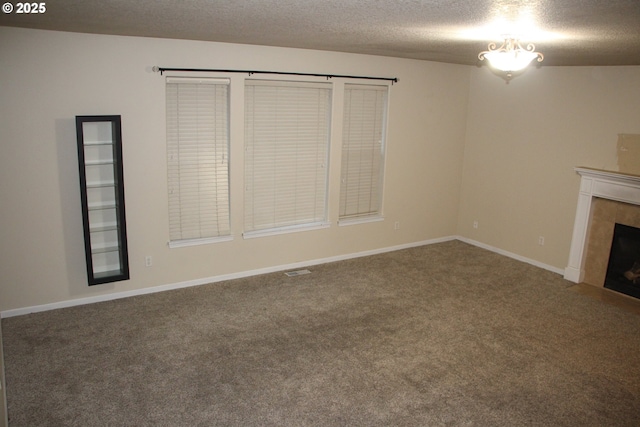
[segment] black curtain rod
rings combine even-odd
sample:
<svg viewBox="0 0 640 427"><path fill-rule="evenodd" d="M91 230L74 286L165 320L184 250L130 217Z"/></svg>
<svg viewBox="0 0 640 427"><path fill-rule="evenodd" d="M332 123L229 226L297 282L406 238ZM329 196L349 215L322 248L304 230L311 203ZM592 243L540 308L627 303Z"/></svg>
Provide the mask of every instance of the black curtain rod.
<svg viewBox="0 0 640 427"><path fill-rule="evenodd" d="M167 68L155 66L151 69L155 72L160 72L161 76L166 71L191 72L212 72L235 73L245 73L251 76L253 74L264 74L287 75L303 76L326 77L327 79L334 78L362 79L390 81L393 83L398 83L398 78L362 76L327 74L308 73L288 72L268 71L246 70L211 69L176 68Z"/></svg>

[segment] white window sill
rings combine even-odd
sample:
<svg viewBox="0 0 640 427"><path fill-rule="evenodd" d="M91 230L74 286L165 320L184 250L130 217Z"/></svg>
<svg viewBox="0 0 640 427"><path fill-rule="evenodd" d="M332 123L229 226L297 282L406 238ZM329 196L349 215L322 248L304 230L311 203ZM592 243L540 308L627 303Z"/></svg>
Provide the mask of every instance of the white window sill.
<svg viewBox="0 0 640 427"><path fill-rule="evenodd" d="M216 243L224 242L233 240L233 235L227 235L225 236L221 236L208 238L188 239L182 240L172 241L168 242L169 248L176 248Z"/></svg>
<svg viewBox="0 0 640 427"><path fill-rule="evenodd" d="M320 223L307 224L284 227L262 230L246 232L243 233L243 238L247 239L271 236L290 233L298 232L315 230L327 228L331 225L327 222L322 222Z"/></svg>
<svg viewBox="0 0 640 427"><path fill-rule="evenodd" d="M384 221L384 217L380 216L368 216L370 217L365 217L347 218L339 220L338 223L339 226L347 226L368 223Z"/></svg>

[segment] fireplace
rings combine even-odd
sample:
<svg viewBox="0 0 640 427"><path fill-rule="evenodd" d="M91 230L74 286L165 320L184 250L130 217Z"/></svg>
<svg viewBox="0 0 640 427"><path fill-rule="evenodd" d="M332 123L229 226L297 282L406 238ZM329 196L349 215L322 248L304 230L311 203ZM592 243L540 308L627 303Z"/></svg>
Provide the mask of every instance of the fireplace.
<svg viewBox="0 0 640 427"><path fill-rule="evenodd" d="M640 228L625 225L617 223L615 226L604 286L605 287L640 299Z"/></svg>
<svg viewBox="0 0 640 427"><path fill-rule="evenodd" d="M640 228L640 176L636 175L585 168L575 168L576 172L581 176L580 188L568 264L564 275L565 279L577 283L588 283L595 286L603 287L613 241L614 227L616 223L634 227ZM631 269L632 265L619 267L623 274ZM617 246L623 244L618 241Z"/></svg>

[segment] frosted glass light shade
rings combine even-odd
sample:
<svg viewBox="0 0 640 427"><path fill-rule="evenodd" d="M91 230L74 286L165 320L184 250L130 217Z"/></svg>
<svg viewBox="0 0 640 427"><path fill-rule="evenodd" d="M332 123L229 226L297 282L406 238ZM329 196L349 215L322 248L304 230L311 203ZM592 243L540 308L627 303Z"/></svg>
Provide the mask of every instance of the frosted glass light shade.
<svg viewBox="0 0 640 427"><path fill-rule="evenodd" d="M527 67L538 55L537 53L525 51L510 50L512 51L496 51L488 53L485 56L491 66L499 70L507 72L512 71L519 71Z"/></svg>
<svg viewBox="0 0 640 427"><path fill-rule="evenodd" d="M489 43L487 51L480 52L478 56L480 60L487 60L491 67L497 70L505 72L507 81L511 78L513 72L521 71L529 65L533 60L537 58L538 62L542 61L544 57L542 53L534 51L535 47L533 44L529 44L524 49L516 38L507 37L502 45L498 49L495 43Z"/></svg>

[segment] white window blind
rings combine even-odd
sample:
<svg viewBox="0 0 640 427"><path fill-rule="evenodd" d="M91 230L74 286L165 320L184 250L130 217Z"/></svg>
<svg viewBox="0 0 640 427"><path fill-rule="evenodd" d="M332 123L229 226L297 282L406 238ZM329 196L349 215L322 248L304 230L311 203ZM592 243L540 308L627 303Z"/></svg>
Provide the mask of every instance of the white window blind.
<svg viewBox="0 0 640 427"><path fill-rule="evenodd" d="M343 138L343 146L341 168L341 181L339 215L340 220L359 219L377 217L381 215L385 137L385 133L388 87L356 84L345 84L344 103Z"/></svg>
<svg viewBox="0 0 640 427"><path fill-rule="evenodd" d="M205 243L230 234L229 191L229 96L229 81L224 79L198 78L176 78L168 77L166 85L168 176L170 243L172 247L192 244Z"/></svg>
<svg viewBox="0 0 640 427"><path fill-rule="evenodd" d="M286 82L282 81L246 80L245 92L245 211L244 224L246 237L272 232L283 232L302 228L326 226L327 163L329 150L331 85L326 83Z"/></svg>

